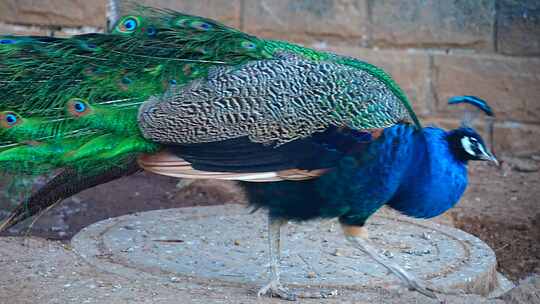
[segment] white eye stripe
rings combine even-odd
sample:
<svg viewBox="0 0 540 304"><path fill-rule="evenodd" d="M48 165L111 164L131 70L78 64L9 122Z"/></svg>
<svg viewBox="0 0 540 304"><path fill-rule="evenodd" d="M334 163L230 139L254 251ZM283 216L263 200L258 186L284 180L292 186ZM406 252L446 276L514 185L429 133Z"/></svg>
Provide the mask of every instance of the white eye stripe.
<svg viewBox="0 0 540 304"><path fill-rule="evenodd" d="M476 154L472 148L471 138L469 137L464 137L462 138L461 139L461 144L465 151L469 154L473 156L476 156Z"/></svg>
<svg viewBox="0 0 540 304"><path fill-rule="evenodd" d="M483 155L489 156L489 155L485 149L484 149L483 145L479 144L478 147L478 148L481 152Z"/></svg>

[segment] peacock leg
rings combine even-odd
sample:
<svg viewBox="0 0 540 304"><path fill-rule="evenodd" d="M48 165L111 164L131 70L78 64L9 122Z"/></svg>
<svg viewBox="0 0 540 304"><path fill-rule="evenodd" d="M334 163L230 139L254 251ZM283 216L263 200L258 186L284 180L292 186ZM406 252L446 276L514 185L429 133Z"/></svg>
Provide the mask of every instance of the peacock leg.
<svg viewBox="0 0 540 304"><path fill-rule="evenodd" d="M263 295L268 295L271 297L279 297L283 299L292 301L296 300L296 295L292 293L286 288L281 285L279 268L281 249L281 227L287 222L282 219L276 219L269 216L268 232L269 250L270 261L271 281L260 289L257 294L259 297Z"/></svg>
<svg viewBox="0 0 540 304"><path fill-rule="evenodd" d="M385 257L377 253L377 249L370 244L367 238L367 231L364 227L343 225L343 229L347 240L356 248L360 250L376 261L378 263L386 268L404 282L411 290L415 290L429 297L437 299L438 298L434 291L428 287L427 287L411 274L398 265L390 261Z"/></svg>
<svg viewBox="0 0 540 304"><path fill-rule="evenodd" d="M328 290L330 291L323 290L315 292L303 291L293 292L291 291L280 283L280 277L279 266L281 254L281 227L286 224L286 220L280 219L274 219L269 216L268 235L269 243L270 265L271 275L272 277L270 282L261 288L258 292L258 297L265 295L272 297L278 297L287 300L294 301L298 298L308 298L315 299L326 298L334 296L337 294L337 290Z"/></svg>

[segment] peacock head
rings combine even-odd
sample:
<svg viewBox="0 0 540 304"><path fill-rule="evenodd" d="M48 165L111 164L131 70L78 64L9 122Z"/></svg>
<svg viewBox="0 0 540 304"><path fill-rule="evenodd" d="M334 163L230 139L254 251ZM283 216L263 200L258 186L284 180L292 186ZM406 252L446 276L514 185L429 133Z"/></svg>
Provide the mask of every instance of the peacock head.
<svg viewBox="0 0 540 304"><path fill-rule="evenodd" d="M474 106L474 111L466 110L460 128L448 132L447 138L450 148L456 159L465 162L472 160L490 161L499 164L496 158L493 154L487 147L484 141L478 132L472 128L473 120L482 112L489 116L493 117L494 113L486 102L478 97L470 96L456 96L449 99L449 104L460 104L464 103Z"/></svg>
<svg viewBox="0 0 540 304"><path fill-rule="evenodd" d="M449 132L447 138L452 152L457 159L464 162L471 160L475 160L490 161L498 164L497 158L492 154L486 146L482 138L474 129L466 127L461 127Z"/></svg>

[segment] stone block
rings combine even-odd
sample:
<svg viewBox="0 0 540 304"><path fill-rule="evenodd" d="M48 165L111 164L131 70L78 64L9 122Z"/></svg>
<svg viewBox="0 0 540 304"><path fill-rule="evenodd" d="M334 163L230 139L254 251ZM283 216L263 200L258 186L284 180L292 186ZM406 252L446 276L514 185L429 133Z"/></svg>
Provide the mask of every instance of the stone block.
<svg viewBox="0 0 540 304"><path fill-rule="evenodd" d="M495 153L502 152L509 154L516 154L533 152L538 153L540 150L539 144L540 138L540 126L536 125L510 122L495 123L494 135Z"/></svg>
<svg viewBox="0 0 540 304"><path fill-rule="evenodd" d="M98 27L104 27L106 24L106 0L94 0L90 1L82 0L2 0L0 3L0 20L6 23L32 25L47 25L77 27L85 26Z"/></svg>
<svg viewBox="0 0 540 304"><path fill-rule="evenodd" d="M540 125L503 121L496 119L493 135L494 137L494 151L497 156L505 154L508 155L514 155L536 153L540 151L538 143L540 139ZM434 124L447 130L454 129L460 126L460 119L454 118L450 118L439 116L432 116L422 119L423 125ZM484 118L480 118L475 121L474 126L477 131L481 134L486 141L488 140L486 122Z"/></svg>
<svg viewBox="0 0 540 304"><path fill-rule="evenodd" d="M327 50L340 54L356 58L380 67L390 74L393 78L404 91L409 98L417 114L422 115L429 115L433 108L432 102L433 98L431 90L430 73L430 62L429 55L423 52L390 50L376 50L364 48L342 47L334 47Z"/></svg>
<svg viewBox="0 0 540 304"><path fill-rule="evenodd" d="M436 108L439 114L455 117L461 116L462 112L460 108L455 106L449 107L447 103L448 98L457 95L474 95L486 100L492 107L496 114L498 119L536 123L540 123L540 58L518 58L495 55L491 56L469 55L434 55L433 73L434 89L437 97Z"/></svg>
<svg viewBox="0 0 540 304"><path fill-rule="evenodd" d="M24 35L45 36L49 36L52 32L48 29L39 27L31 26L27 26L15 25L0 23L0 35Z"/></svg>
<svg viewBox="0 0 540 304"><path fill-rule="evenodd" d="M520 55L540 55L540 2L536 0L503 0L499 2L499 9L497 23L497 47L498 51L505 54Z"/></svg>
<svg viewBox="0 0 540 304"><path fill-rule="evenodd" d="M76 35L86 34L93 33L102 33L106 30L104 28L102 29L84 28L64 28L59 30L51 31L51 36L62 38L70 37Z"/></svg>
<svg viewBox="0 0 540 304"><path fill-rule="evenodd" d="M160 0L143 0L141 1L137 1L136 3L158 8L164 8L204 17L214 19L236 28L240 28L240 15L241 9L240 0ZM126 14L133 6L132 1L121 1L120 6L120 14Z"/></svg>
<svg viewBox="0 0 540 304"><path fill-rule="evenodd" d="M379 0L370 2L371 7L372 37L374 45L390 46L432 47L451 48L493 49L494 43L493 38L494 34L495 6L495 0L479 0L475 1L461 0L454 1L422 0L401 1L397 0Z"/></svg>
<svg viewBox="0 0 540 304"><path fill-rule="evenodd" d="M327 41L333 44L342 43L346 40L348 45L360 45L360 41L367 39L368 16L366 0L262 0L258 1L244 1L244 30L264 37L305 43L319 41Z"/></svg>

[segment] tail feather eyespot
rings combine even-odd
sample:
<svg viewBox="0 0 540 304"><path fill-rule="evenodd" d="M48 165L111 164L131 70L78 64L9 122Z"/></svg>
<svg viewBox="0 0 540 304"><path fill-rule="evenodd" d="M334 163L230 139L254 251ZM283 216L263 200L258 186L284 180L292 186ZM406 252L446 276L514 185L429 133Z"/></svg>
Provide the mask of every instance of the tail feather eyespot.
<svg viewBox="0 0 540 304"><path fill-rule="evenodd" d="M97 45L95 43L83 40L79 40L75 42L77 43L77 44L80 49L89 52L97 52L101 50L101 48Z"/></svg>
<svg viewBox="0 0 540 304"><path fill-rule="evenodd" d="M114 31L118 33L122 33L127 34L132 33L141 28L141 21L140 17L136 16L123 16L119 21L116 26Z"/></svg>
<svg viewBox="0 0 540 304"><path fill-rule="evenodd" d="M14 44L18 41L14 39L2 38L0 40L0 45L3 45Z"/></svg>
<svg viewBox="0 0 540 304"><path fill-rule="evenodd" d="M146 30L147 36L151 37L155 37L157 35L158 31L154 26L149 26Z"/></svg>
<svg viewBox="0 0 540 304"><path fill-rule="evenodd" d="M213 25L207 22L201 21L195 20L197 21L193 21L189 24L191 28L202 31L207 31L212 29L213 27Z"/></svg>
<svg viewBox="0 0 540 304"><path fill-rule="evenodd" d="M90 113L91 112L91 108L89 104L85 101L83 99L75 98L70 100L69 100L67 104L67 109L68 113L75 117L81 117L86 115Z"/></svg>
<svg viewBox="0 0 540 304"><path fill-rule="evenodd" d="M22 123L22 119L17 113L9 111L4 111L6 112L0 112L0 125L1 127L6 129L13 128L13 127Z"/></svg>
<svg viewBox="0 0 540 304"><path fill-rule="evenodd" d="M242 40L241 45L242 48L250 51L257 50L258 46L254 42L250 41L243 41Z"/></svg>

